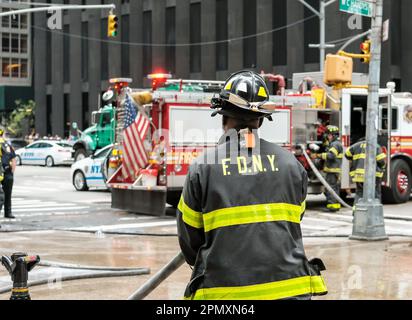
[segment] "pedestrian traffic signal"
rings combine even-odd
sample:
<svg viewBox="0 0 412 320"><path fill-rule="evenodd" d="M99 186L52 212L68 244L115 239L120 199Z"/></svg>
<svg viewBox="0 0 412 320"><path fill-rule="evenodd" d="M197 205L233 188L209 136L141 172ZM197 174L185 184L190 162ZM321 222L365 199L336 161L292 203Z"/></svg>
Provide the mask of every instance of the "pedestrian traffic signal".
<svg viewBox="0 0 412 320"><path fill-rule="evenodd" d="M367 41L362 42L360 48L362 52L365 56L362 59L361 57L361 62L364 63L368 63L370 62L371 54L370 52L371 48L371 41L369 40L365 40Z"/></svg>
<svg viewBox="0 0 412 320"><path fill-rule="evenodd" d="M108 17L108 34L107 32L108 37L116 37L118 33L117 29L118 27L118 18L116 15L110 14Z"/></svg>

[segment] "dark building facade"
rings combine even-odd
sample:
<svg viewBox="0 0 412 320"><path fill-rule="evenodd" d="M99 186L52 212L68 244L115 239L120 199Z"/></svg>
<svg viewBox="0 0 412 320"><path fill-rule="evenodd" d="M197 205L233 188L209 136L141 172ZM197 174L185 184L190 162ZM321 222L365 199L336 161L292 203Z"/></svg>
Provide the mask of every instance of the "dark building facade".
<svg viewBox="0 0 412 320"><path fill-rule="evenodd" d="M71 11L63 14L63 30L48 30L46 13L34 13L33 31L34 51L33 55L35 99L37 104L36 117L36 130L42 134L52 134L67 135L70 123L77 122L80 129L85 129L90 123L91 112L97 110L99 95L108 88L108 79L115 77L132 77L134 87L143 87L149 84L145 78L147 74L160 70L170 72L177 78L224 80L232 73L241 69L250 69L285 75L289 80L295 72L319 71L319 50L307 48L309 43L319 43L319 19L297 0L73 0L69 1L57 0L52 3L89 4L115 3L119 22L119 36L115 39L107 39L107 10ZM382 82L396 80L399 90L412 91L412 41L409 41L412 28L412 0L386 0L384 9L385 17L391 19L390 39L383 44ZM368 29L370 25L370 19L350 20L351 15L339 11L339 0L327 8L327 42L336 42L343 45L344 39ZM355 72L367 72L367 66L355 62ZM346 49L359 54L359 42ZM319 0L306 0L315 7L319 8Z"/></svg>

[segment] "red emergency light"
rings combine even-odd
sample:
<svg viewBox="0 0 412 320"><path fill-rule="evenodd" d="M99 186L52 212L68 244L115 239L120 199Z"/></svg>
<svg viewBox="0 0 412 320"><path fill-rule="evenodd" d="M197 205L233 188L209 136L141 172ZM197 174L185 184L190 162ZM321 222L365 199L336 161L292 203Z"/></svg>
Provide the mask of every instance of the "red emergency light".
<svg viewBox="0 0 412 320"><path fill-rule="evenodd" d="M171 74L161 73L152 73L154 74L150 74L146 77L151 80L152 80L152 89L155 90L159 87L165 84L167 80L172 78L172 76Z"/></svg>
<svg viewBox="0 0 412 320"><path fill-rule="evenodd" d="M130 82L131 84L133 80L129 78L113 78L109 80L109 83L112 84L113 88L114 91L118 94L120 94L122 89L129 86Z"/></svg>

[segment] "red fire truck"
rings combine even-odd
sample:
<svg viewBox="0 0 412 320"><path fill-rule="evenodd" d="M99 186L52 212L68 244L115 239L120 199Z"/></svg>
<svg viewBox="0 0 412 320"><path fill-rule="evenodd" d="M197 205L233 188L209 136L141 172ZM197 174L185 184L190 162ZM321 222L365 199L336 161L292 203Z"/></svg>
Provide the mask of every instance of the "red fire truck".
<svg viewBox="0 0 412 320"><path fill-rule="evenodd" d="M151 118L151 129L147 137L146 146L150 159L149 170L139 171L133 177L123 178L121 161L117 161L120 165L113 176L108 179L108 185L112 191L112 207L128 211L154 215L165 215L166 204L177 206L188 168L193 159L206 149L215 146L222 133L221 117L211 117L210 100L221 88L224 82L187 80L172 80L163 75L154 75L153 80L153 87L150 92L129 88L125 82L121 84L117 101L118 115L118 130L116 136L116 149L122 150L123 106L125 95L129 94L144 112ZM263 139L279 144L295 153L309 171L310 182L308 190L309 194L321 194L324 188L305 162L301 154L309 146L323 143L318 140L316 123L320 118L340 128L342 140L345 149L365 135L366 127L367 89L343 89L333 94L328 93L326 88L322 99L318 99L319 87L306 92L286 92L281 96L270 96L275 111L272 122L265 121L259 133ZM388 151L388 174L385 180L384 199L389 202L400 203L408 201L411 192L412 176L412 95L407 93L394 93L392 88L380 89L381 100L378 127L379 133L379 141ZM342 190L354 189L354 184L350 181L348 160L343 162ZM155 180L149 183L143 177L151 174L155 175Z"/></svg>

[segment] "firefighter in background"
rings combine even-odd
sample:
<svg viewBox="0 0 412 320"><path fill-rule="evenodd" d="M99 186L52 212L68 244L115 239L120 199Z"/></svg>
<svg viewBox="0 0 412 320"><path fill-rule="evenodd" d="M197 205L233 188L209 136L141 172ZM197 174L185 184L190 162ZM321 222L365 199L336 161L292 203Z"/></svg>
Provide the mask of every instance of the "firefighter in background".
<svg viewBox="0 0 412 320"><path fill-rule="evenodd" d="M354 183L356 183L356 188L355 205L359 200L361 198L363 198L363 186L365 178L365 170L366 148L366 141L362 139L346 150L345 156L351 163L350 175ZM375 197L381 201L381 190L382 180L386 166L386 155L378 144L376 152L376 182Z"/></svg>
<svg viewBox="0 0 412 320"><path fill-rule="evenodd" d="M190 167L185 183L177 213L179 243L187 263L193 267L193 272L185 293L185 298L202 300L217 299L233 300L238 299L310 299L312 295L326 294L327 290L320 271L325 269L321 259L307 260L302 241L300 222L304 214L307 188L307 173L292 154L281 147L257 137L257 130L272 112L264 109L270 95L262 77L251 71L243 71L230 76L218 97L212 99L213 115L222 114L224 133L217 147L209 150L194 161Z"/></svg>
<svg viewBox="0 0 412 320"><path fill-rule="evenodd" d="M322 153L312 155L314 159L319 158L324 160L324 166L323 171L325 174L325 180L338 195L340 194L340 183L342 170L343 150L342 144L339 140L339 128L335 126L329 125L327 127L325 145L326 151ZM327 199L327 204L326 211L336 212L340 210L341 204L331 195L329 191L325 190L325 195Z"/></svg>
<svg viewBox="0 0 412 320"><path fill-rule="evenodd" d="M318 141L322 141L324 144L324 140L327 129L327 125L325 120L321 119L318 119L314 124L316 128L317 140Z"/></svg>

